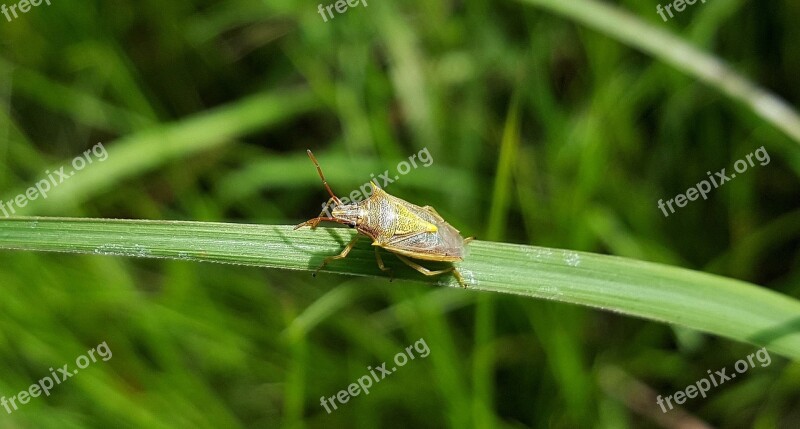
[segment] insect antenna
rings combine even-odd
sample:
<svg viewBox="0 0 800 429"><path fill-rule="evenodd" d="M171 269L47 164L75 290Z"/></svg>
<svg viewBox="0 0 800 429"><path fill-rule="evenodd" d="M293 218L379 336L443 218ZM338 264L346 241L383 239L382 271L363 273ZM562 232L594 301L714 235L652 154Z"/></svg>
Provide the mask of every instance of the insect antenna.
<svg viewBox="0 0 800 429"><path fill-rule="evenodd" d="M326 179L318 162L309 148L306 152L314 164L323 183L323 184L333 200L335 201L337 205L341 205L341 200L333 193Z"/></svg>

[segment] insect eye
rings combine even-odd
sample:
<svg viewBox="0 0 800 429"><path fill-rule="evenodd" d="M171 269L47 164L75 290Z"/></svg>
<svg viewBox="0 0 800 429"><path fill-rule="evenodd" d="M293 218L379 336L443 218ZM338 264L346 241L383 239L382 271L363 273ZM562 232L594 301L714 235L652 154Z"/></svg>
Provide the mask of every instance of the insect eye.
<svg viewBox="0 0 800 429"><path fill-rule="evenodd" d="M357 226L353 223L348 225L350 226L348 227L352 228L354 228Z"/></svg>

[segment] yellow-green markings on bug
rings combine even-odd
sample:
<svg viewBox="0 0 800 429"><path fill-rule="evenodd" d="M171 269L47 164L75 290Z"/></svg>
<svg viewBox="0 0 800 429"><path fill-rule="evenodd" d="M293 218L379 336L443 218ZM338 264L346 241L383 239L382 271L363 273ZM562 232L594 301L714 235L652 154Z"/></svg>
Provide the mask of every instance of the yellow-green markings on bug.
<svg viewBox="0 0 800 429"><path fill-rule="evenodd" d="M462 261L465 255L465 246L471 241L472 237L465 239L430 206L421 207L390 195L381 189L374 181L370 182L373 189L372 194L366 199L357 203L345 204L332 192L314 155L308 150L308 155L316 167L318 173L330 197L318 216L296 226L295 230L304 226L309 226L313 229L321 222L328 221L347 225L373 240L378 267L383 271L390 271L384 265L378 250L378 246L394 254L403 262L426 276L434 276L452 272L461 286L467 288L465 279L455 266L440 270L430 270L410 260L409 258L428 261L447 262L455 262ZM313 275L332 261L345 258L361 236L357 235L345 247L340 254L327 257ZM324 216L328 207L332 207L331 216Z"/></svg>

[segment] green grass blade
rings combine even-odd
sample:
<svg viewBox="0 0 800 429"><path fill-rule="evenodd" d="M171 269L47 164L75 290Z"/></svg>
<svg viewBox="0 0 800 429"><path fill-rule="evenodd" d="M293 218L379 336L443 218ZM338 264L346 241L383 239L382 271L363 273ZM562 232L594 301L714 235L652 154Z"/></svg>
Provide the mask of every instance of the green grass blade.
<svg viewBox="0 0 800 429"><path fill-rule="evenodd" d="M800 143L800 116L788 103L742 76L724 62L713 56L703 52L683 39L618 8L595 0L522 0L523 2L539 6L588 26L627 45L653 56L697 79L701 80L735 100L743 104L764 120L782 131L797 143Z"/></svg>
<svg viewBox="0 0 800 429"><path fill-rule="evenodd" d="M62 209L65 205L74 206L99 193L113 189L114 185L127 178L134 177L164 164L229 144L235 139L255 131L268 128L298 115L315 109L315 96L305 88L295 88L291 90L259 93L173 123L161 124L107 144L108 159L101 163L94 163L91 169L84 170L59 185L58 191L51 194L45 199L30 200L25 207L16 209L17 215L46 214L50 211ZM3 195L2 200L8 201L18 195L26 193L26 189L18 189Z"/></svg>
<svg viewBox="0 0 800 429"><path fill-rule="evenodd" d="M800 359L800 301L745 282L690 270L607 255L502 243L475 241L469 245L469 255L459 268L471 284L471 290L499 292L583 305L683 326L740 341L762 345L773 351L793 359ZM50 218L13 218L0 220L0 249L75 253L216 262L296 270L313 271L325 257L335 254L350 240L355 231L342 228L322 228L293 231L291 226L162 221ZM376 266L373 249L365 239L344 260L333 263L323 271L352 275L386 277ZM425 278L393 258L385 257L385 263L394 270L394 278L457 287L455 280L448 276ZM324 275L317 278L320 288L330 287Z"/></svg>

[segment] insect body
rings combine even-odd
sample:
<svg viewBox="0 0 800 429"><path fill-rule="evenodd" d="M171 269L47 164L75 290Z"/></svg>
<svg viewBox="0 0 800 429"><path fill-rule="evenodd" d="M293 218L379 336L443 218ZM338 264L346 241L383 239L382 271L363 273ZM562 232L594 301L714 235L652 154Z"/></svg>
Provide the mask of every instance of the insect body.
<svg viewBox="0 0 800 429"><path fill-rule="evenodd" d="M432 271L414 262L408 258L430 261L455 262L463 260L465 253L465 246L472 238L463 239L458 230L449 224L430 206L421 207L388 194L371 181L373 192L368 198L358 203L344 204L332 191L326 180L318 163L309 149L307 153L315 165L326 189L331 197L326 204L319 216L297 225L294 230L308 225L313 229L321 222L326 221L335 222L356 228L358 232L372 239L379 268L383 271L390 271L384 265L378 251L379 247L394 253L401 261L423 274L433 276L452 272L461 286L466 287L466 283L460 272L454 267ZM357 242L361 235L356 235L354 239L337 255L326 258L316 272L333 260L345 258ZM332 208L330 216L325 216L328 206Z"/></svg>

